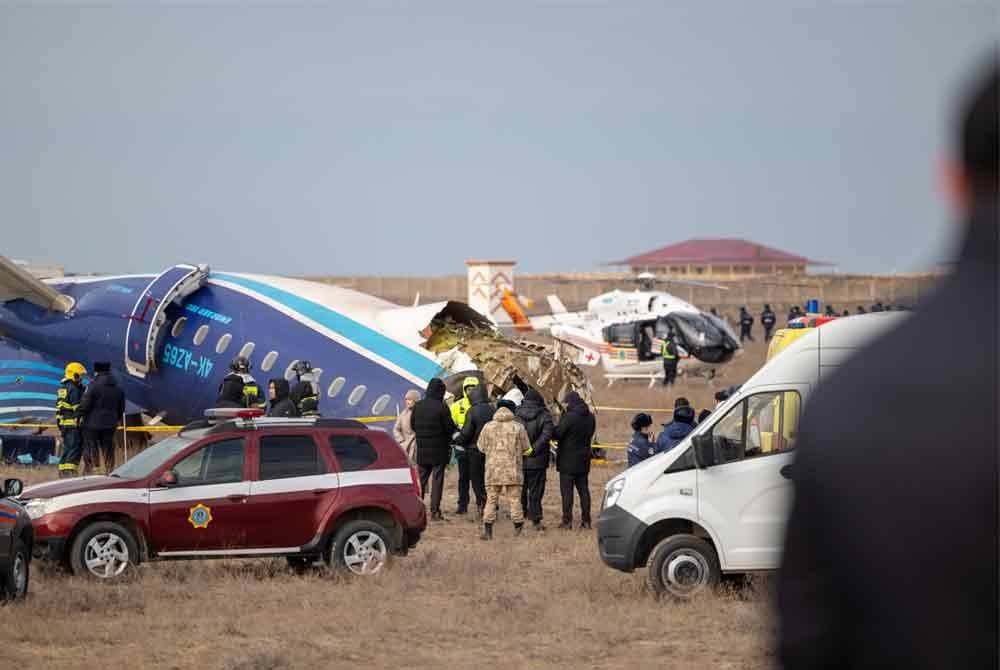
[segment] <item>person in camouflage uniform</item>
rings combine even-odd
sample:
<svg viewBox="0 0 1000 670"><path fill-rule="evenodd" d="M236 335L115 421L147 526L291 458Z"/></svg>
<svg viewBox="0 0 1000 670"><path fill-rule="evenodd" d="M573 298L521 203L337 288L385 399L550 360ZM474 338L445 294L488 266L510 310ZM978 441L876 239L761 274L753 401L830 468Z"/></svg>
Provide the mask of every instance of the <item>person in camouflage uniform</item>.
<svg viewBox="0 0 1000 670"><path fill-rule="evenodd" d="M514 415L507 407L502 407L496 411L492 420L483 428L478 441L478 447L485 457L485 480L487 495L483 519L484 525L481 539L491 541L493 525L496 519L500 494L510 503L511 518L514 523L515 535L520 534L524 519L520 501L523 478L522 462L524 452L529 451L530 445L525 427L519 422L514 420Z"/></svg>

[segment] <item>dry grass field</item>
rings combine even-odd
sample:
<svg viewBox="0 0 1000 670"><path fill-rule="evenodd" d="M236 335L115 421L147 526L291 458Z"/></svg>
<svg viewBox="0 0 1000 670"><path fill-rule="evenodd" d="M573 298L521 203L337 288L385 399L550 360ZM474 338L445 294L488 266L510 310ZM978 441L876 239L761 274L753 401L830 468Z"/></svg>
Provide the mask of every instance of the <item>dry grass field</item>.
<svg viewBox="0 0 1000 670"><path fill-rule="evenodd" d="M281 560L176 562L144 564L130 582L112 587L73 578L52 567L34 563L30 596L23 604L0 608L0 657L5 668L219 668L240 669L303 668L321 664L334 667L429 667L761 668L773 666L774 620L766 581L738 593L721 593L683 604L656 601L644 587L644 573L629 575L606 568L599 559L593 532L548 530L514 539L510 525L498 522L495 542L480 542L476 523L453 517L449 522L432 524L411 556L396 560L389 571L368 581L352 580L324 570L296 576ZM697 407L711 406L712 388L698 380L668 393L635 385L597 392L601 405L670 407L677 392L686 394ZM762 347L750 346L716 386L742 381L763 359ZM609 442L625 440L629 414L606 412L601 415L602 438ZM559 495L551 472L545 503L547 524L558 524ZM621 468L613 463L592 473L595 515L604 482ZM53 470L0 470L0 477L15 474L32 483L52 478ZM455 472L447 480L445 512L455 509Z"/></svg>

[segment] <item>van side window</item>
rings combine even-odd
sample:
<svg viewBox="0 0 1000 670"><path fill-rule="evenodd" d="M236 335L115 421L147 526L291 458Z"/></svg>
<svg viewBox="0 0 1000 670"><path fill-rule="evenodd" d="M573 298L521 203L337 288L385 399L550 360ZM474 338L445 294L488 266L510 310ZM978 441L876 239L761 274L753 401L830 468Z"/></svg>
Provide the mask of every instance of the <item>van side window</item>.
<svg viewBox="0 0 1000 670"><path fill-rule="evenodd" d="M712 434L721 462L726 462L790 451L795 448L797 441L801 399L796 391L757 393L744 399L742 403L732 408L713 429Z"/></svg>

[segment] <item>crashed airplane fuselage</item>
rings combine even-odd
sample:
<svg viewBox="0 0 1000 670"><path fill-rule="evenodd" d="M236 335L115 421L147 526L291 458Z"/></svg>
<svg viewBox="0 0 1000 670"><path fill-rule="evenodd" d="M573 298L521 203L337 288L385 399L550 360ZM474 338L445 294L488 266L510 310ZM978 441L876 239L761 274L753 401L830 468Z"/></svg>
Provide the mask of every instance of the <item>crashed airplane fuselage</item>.
<svg viewBox="0 0 1000 670"><path fill-rule="evenodd" d="M292 378L294 362L309 359L318 374L321 412L336 417L390 417L399 412L408 389L423 390L431 377L449 377L456 352L445 359L426 345L443 324L481 334L456 346L471 349L502 389L511 365L528 383L550 388L554 378L544 354L523 352L504 365L492 364L485 352L472 346L496 335L491 326L462 303L441 303L405 308L353 290L303 280L213 271L203 266L177 265L156 274L38 280L6 264L0 267L0 420L52 417L62 368L70 361L81 361L90 369L94 361L111 361L116 378L126 392L130 412L159 416L164 423L182 423L199 417L215 403L217 391L232 358L242 354L251 359L254 375L263 388L270 378Z"/></svg>

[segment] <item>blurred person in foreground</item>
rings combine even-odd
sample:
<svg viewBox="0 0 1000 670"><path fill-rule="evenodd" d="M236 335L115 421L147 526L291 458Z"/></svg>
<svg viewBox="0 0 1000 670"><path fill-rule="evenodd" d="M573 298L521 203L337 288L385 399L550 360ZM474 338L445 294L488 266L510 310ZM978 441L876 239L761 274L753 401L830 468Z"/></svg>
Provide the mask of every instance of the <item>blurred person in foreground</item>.
<svg viewBox="0 0 1000 670"><path fill-rule="evenodd" d="M414 405L410 419L411 427L416 437L416 461L418 466L422 497L426 494L428 481L431 485L431 494L430 507L432 521L445 521L440 506L443 488L445 469L451 459L451 440L456 428L449 409L444 400L446 389L444 382L438 378L432 378L429 383L424 398Z"/></svg>
<svg viewBox="0 0 1000 670"><path fill-rule="evenodd" d="M796 490L779 581L780 656L785 668L987 668L997 664L997 439L998 291L997 287L998 81L997 54L993 54L989 73L962 110L961 169L954 172L951 188L965 224L961 258L956 270L906 323L856 356L820 387L808 404L793 472ZM961 349L946 357L933 353L942 343L954 340L956 324L961 324ZM934 417L954 417L953 421L928 420Z"/></svg>
<svg viewBox="0 0 1000 670"><path fill-rule="evenodd" d="M410 424L413 407L420 398L419 392L414 389L407 391L404 397L404 401L405 407L398 417L393 430L393 436L396 441L403 449L407 456L412 462L416 463L416 437Z"/></svg>
<svg viewBox="0 0 1000 670"><path fill-rule="evenodd" d="M595 417L578 393L570 391L564 400L566 407L555 430L554 435L557 444L556 465L559 473L562 508L562 520L559 528L568 529L572 528L572 512L575 488L580 499L581 515L580 529L591 529L591 499L589 487L589 475L591 464L591 447L596 427Z"/></svg>
<svg viewBox="0 0 1000 670"><path fill-rule="evenodd" d="M531 445L525 428L507 406L501 406L496 411L492 420L485 425L479 434L478 447L485 457L485 481L487 493L481 540L492 540L494 523L496 519L500 495L504 496L509 504L515 535L521 535L524 518L520 502L524 474L522 466L523 455Z"/></svg>

